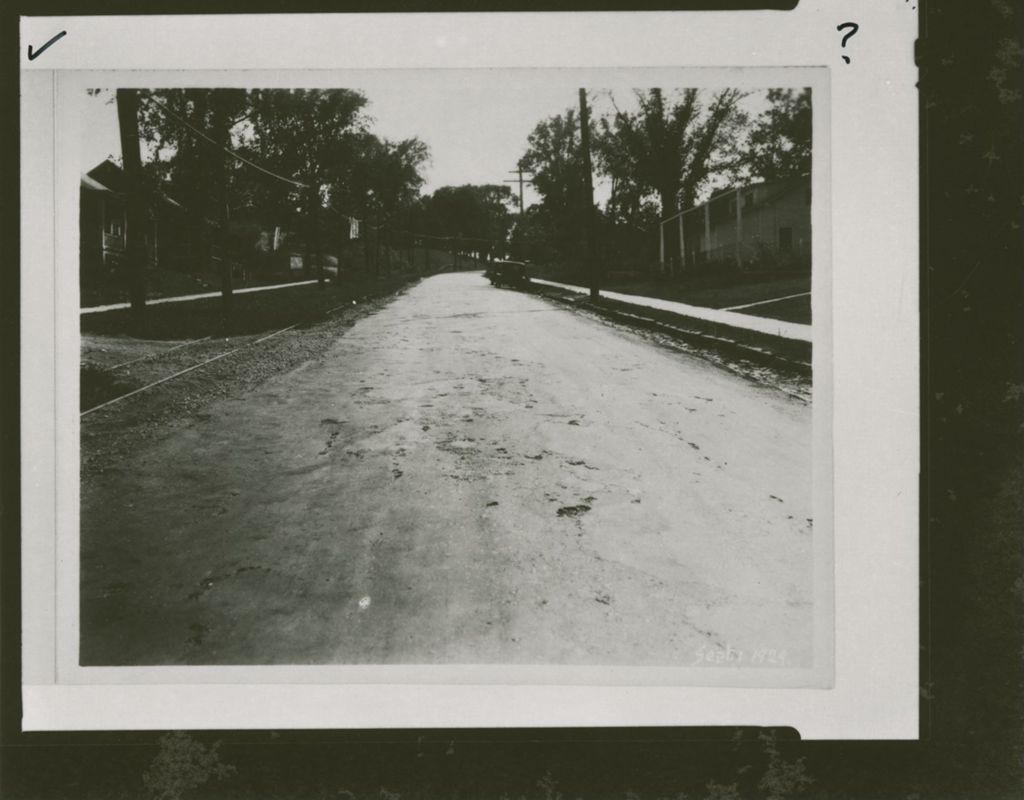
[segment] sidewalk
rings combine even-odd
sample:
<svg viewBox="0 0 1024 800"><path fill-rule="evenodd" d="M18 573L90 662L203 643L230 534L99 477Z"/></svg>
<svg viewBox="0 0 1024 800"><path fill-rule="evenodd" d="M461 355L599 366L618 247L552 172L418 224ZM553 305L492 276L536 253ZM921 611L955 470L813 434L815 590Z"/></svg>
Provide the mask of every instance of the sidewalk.
<svg viewBox="0 0 1024 800"><path fill-rule="evenodd" d="M716 309L690 305L679 302L601 290L601 296L608 299L639 306L643 306L673 313L705 321L794 340L808 342L812 342L812 326L743 314L735 311ZM530 282L584 294L589 293L589 288L534 278Z"/></svg>
<svg viewBox="0 0 1024 800"><path fill-rule="evenodd" d="M221 291L217 291L197 294L147 299L146 306L152 305L177 302L183 302L221 297ZM232 294L240 294L296 287L318 283L316 279L280 284L234 289ZM125 302L113 304L80 308L80 314L98 313L130 308L130 303Z"/></svg>

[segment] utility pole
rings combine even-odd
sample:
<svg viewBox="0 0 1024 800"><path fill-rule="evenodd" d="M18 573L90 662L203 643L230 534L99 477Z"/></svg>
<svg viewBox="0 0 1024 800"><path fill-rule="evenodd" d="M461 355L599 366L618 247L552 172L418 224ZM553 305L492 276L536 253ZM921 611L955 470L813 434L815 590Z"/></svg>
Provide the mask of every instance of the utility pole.
<svg viewBox="0 0 1024 800"><path fill-rule="evenodd" d="M231 314L233 291L228 229L229 221L228 176L227 162L224 154L220 153L217 157L217 165L215 174L218 209L218 242L221 253L219 268L221 284L222 310L226 316ZM229 125L223 106L223 101L213 98L213 133L218 143L226 149L230 143Z"/></svg>
<svg viewBox="0 0 1024 800"><path fill-rule="evenodd" d="M219 171L218 202L219 209L218 218L218 229L221 258L219 268L221 284L221 297L222 311L227 315L231 315L233 304L233 289L228 230L229 220L229 210L226 184L227 176L223 158L222 157Z"/></svg>
<svg viewBox="0 0 1024 800"><path fill-rule="evenodd" d="M600 296L600 290L597 264L594 255L593 239L594 235L593 212L593 187L590 148L589 113L586 97L586 90L580 87L579 92L580 111L581 145L584 174L583 220L584 224L584 257L590 279L590 298L595 299Z"/></svg>
<svg viewBox="0 0 1024 800"><path fill-rule="evenodd" d="M519 178L513 180L507 179L502 182L517 184L518 182L519 190L519 211L521 215L524 213L524 184L528 183L532 183L532 179L523 179L524 170L520 167L513 171L508 174L517 174Z"/></svg>
<svg viewBox="0 0 1024 800"><path fill-rule="evenodd" d="M126 207L126 247L129 271L131 313L137 334L143 334L145 326L145 274L147 257L144 239L145 205L142 188L142 175L138 113L139 103L137 89L117 89L116 96L124 175L128 186L129 200Z"/></svg>

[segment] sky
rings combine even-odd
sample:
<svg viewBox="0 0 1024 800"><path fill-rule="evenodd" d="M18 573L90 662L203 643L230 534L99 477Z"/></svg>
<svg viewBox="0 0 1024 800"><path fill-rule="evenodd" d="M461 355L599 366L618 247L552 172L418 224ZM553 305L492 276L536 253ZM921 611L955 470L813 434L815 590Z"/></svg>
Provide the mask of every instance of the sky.
<svg viewBox="0 0 1024 800"><path fill-rule="evenodd" d="M518 179L512 172L526 149L528 135L539 121L578 106L578 90L563 82L555 85L541 74L507 80L478 69L440 80L435 76L380 77L367 85L358 86L368 97L367 113L374 119L373 132L393 140L417 136L430 147L431 159L425 171L424 195L446 185L489 184ZM83 110L82 165L85 172L110 155L120 157L116 111L111 92L87 98ZM624 110L634 106L633 93L628 89L590 91L592 114L612 109L611 100ZM743 101L747 111L753 115L765 107L764 91L755 91ZM595 199L603 204L609 189L599 180L595 184ZM527 206L540 199L527 184L523 195ZM511 188L518 193L518 184L509 183Z"/></svg>

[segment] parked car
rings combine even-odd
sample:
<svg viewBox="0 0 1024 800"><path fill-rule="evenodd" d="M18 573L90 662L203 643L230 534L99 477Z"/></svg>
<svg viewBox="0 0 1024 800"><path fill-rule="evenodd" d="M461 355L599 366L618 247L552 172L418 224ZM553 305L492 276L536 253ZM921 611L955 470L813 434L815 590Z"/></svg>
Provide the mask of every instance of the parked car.
<svg viewBox="0 0 1024 800"><path fill-rule="evenodd" d="M485 276L489 279L492 285L500 287L522 288L530 284L526 263L517 261L503 260L494 260L485 272Z"/></svg>

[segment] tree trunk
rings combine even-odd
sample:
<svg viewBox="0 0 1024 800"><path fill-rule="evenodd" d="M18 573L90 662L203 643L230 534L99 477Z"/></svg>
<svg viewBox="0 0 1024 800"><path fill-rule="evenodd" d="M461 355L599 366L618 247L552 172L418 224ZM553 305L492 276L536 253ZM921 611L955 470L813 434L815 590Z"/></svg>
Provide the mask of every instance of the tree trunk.
<svg viewBox="0 0 1024 800"><path fill-rule="evenodd" d="M116 95L123 165L128 191L128 202L126 208L126 253L129 271L131 314L136 335L144 335L146 326L146 290L145 286L146 254L144 235L146 221L139 136L138 105L138 95L136 90L118 89Z"/></svg>
<svg viewBox="0 0 1024 800"><path fill-rule="evenodd" d="M208 170L200 169L198 177L198 181L188 209L189 216L190 240L192 244L192 255L196 265L193 271L204 273L210 272L212 265L212 243L207 221L211 189ZM197 127L205 128L207 116L207 92L198 90L193 99L192 118ZM196 158L202 160L203 149L209 146L206 142L193 142L196 152Z"/></svg>

